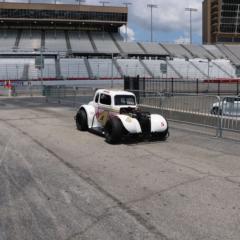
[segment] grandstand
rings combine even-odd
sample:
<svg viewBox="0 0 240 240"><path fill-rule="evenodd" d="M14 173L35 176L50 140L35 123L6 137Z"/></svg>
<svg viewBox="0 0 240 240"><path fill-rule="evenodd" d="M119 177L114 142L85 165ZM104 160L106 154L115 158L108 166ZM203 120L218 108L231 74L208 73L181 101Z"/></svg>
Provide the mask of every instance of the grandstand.
<svg viewBox="0 0 240 240"><path fill-rule="evenodd" d="M65 4L16 3L0 2L0 11L0 81L11 80L31 81L46 80L54 80L58 81L96 79L123 79L124 75L133 77L138 76L148 78L201 79L217 79L222 78L226 79L237 78L237 70L240 65L240 46L219 44L215 45L198 45L165 43L129 42L124 41L119 31L120 27L128 23L128 10L124 7L96 6ZM41 72L35 65L35 58L40 55L45 57L44 68ZM161 65L167 65L167 72L162 72Z"/></svg>

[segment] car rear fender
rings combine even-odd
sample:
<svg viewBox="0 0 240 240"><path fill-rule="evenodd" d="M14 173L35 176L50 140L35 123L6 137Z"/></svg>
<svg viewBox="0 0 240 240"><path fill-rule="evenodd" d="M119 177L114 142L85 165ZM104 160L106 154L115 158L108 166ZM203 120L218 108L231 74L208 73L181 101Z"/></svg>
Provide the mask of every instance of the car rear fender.
<svg viewBox="0 0 240 240"><path fill-rule="evenodd" d="M122 115L116 115L116 117L118 117L122 123L124 127L129 133L134 134L143 132L141 130L141 129L140 125L137 119L129 117L130 116L124 115L120 114Z"/></svg>
<svg viewBox="0 0 240 240"><path fill-rule="evenodd" d="M168 129L168 124L165 118L162 116L158 114L151 114L151 131L152 133L157 132L163 132Z"/></svg>

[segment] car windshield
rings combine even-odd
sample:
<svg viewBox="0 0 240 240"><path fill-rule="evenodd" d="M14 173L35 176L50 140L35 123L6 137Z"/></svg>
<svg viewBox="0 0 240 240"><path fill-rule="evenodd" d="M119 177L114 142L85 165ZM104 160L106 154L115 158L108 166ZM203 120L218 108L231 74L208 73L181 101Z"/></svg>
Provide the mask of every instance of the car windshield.
<svg viewBox="0 0 240 240"><path fill-rule="evenodd" d="M134 96L130 95L118 95L116 96L115 97L115 105L136 105L135 98Z"/></svg>

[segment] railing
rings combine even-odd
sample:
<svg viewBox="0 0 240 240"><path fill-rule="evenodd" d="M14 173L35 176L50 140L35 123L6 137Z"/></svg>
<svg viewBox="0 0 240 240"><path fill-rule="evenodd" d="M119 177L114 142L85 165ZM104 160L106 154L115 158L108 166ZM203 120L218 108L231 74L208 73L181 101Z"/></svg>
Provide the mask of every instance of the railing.
<svg viewBox="0 0 240 240"><path fill-rule="evenodd" d="M234 97L230 96L232 97L227 97L223 98L219 105L218 111L221 116L220 125L220 136L222 136L224 130L225 131L240 132L240 96L236 97Z"/></svg>
<svg viewBox="0 0 240 240"><path fill-rule="evenodd" d="M216 136L222 137L224 132L233 132L240 133L240 96L238 97L230 96L221 98L215 95L184 94L169 93L165 93L150 91L133 91L137 98L139 105L147 111L158 113L162 114L169 120L208 127L212 128L216 130ZM61 86L44 86L43 90L41 86L35 87L31 87L15 91L17 96L25 95L26 96L41 96L42 94L45 96L46 102L55 103L66 105L74 108L78 108L82 104L88 103L92 98L96 89L91 87Z"/></svg>

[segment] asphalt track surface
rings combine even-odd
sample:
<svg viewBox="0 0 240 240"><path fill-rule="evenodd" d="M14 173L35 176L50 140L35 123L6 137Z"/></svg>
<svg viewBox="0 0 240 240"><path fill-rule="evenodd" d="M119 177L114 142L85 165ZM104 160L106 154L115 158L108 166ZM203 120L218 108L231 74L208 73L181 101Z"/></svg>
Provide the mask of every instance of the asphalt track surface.
<svg viewBox="0 0 240 240"><path fill-rule="evenodd" d="M145 239L166 240L225 240L240 239L240 156L239 142L227 139L216 139L211 131L201 131L197 128L170 123L171 127L171 136L166 142L129 142L118 145L108 145L102 137L86 132L82 133L76 130L73 118L75 111L70 108L53 104L45 104L42 98L14 98L12 99L0 99L0 240L26 240L31 239L56 240L74 240L78 239L95 240L141 240Z"/></svg>

